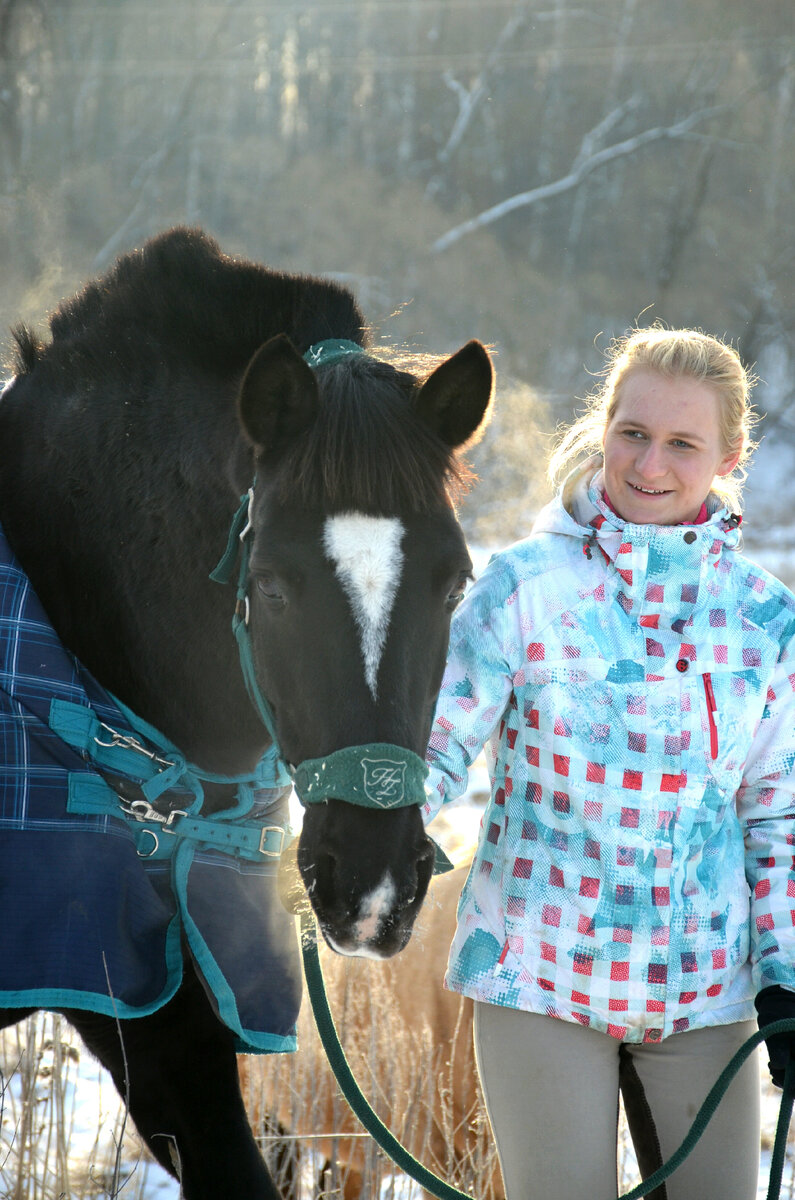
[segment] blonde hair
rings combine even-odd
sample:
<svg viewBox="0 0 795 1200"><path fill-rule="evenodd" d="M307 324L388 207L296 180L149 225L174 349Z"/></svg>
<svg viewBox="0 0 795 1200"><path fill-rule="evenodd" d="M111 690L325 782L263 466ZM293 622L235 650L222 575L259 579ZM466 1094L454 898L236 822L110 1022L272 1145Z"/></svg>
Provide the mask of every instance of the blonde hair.
<svg viewBox="0 0 795 1200"><path fill-rule="evenodd" d="M748 400L756 379L744 366L736 349L714 337L691 329L671 330L655 325L615 339L608 347L602 384L586 399L586 411L570 425L562 429L549 460L548 475L555 487L574 468L583 456L601 452L604 434L614 416L622 385L633 370L653 370L669 378L683 377L710 384L718 395L720 431L723 451L727 454L739 452L739 460L732 472L713 481L712 490L731 509L738 510L750 455L755 447L751 432L758 418Z"/></svg>

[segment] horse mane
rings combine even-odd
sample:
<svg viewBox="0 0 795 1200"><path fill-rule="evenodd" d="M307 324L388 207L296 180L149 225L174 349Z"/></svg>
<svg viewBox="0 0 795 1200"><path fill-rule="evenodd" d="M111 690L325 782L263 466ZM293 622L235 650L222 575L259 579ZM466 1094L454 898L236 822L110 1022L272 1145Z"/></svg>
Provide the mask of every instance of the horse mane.
<svg viewBox="0 0 795 1200"><path fill-rule="evenodd" d="M466 463L415 413L412 403L422 384L416 375L368 355L352 356L318 372L320 403L318 417L306 434L277 461L268 463L268 473L278 500L340 511L354 509L375 514L431 511L442 500L455 501L466 491L472 477Z"/></svg>
<svg viewBox="0 0 795 1200"><path fill-rule="evenodd" d="M106 275L86 285L80 293L62 303L50 317L51 343L45 344L22 325L15 329L18 374L27 374L45 360L51 368L68 373L78 355L83 373L101 367L104 378L110 362L126 374L133 365L138 374L148 360L156 370L163 362L177 361L218 377L241 374L257 349L273 335L285 331L302 354L315 342L334 337L365 343L365 321L350 290L335 282L306 275L277 272L256 263L223 254L217 242L200 230L177 227L153 238L140 249L120 257Z"/></svg>

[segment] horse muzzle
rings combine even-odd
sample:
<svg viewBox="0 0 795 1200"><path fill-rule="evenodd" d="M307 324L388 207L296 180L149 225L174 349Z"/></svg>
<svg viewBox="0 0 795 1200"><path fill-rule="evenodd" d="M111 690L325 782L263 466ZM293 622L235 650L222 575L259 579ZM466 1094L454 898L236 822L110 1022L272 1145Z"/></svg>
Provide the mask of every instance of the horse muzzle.
<svg viewBox="0 0 795 1200"><path fill-rule="evenodd" d="M435 845L429 838L416 865L418 887L403 905L398 903L394 884L388 874L379 886L364 894L354 907L332 900L330 904L319 894L317 865L313 857L304 855L303 872L299 867L299 842L297 838L284 849L279 866L278 885L281 902L288 912L301 917L315 915L325 940L333 950L342 955L381 959L390 957L401 951L409 941L415 919L424 898L434 865ZM316 896L320 913L314 911L312 896ZM321 865L320 874L330 869L327 863Z"/></svg>
<svg viewBox="0 0 795 1200"><path fill-rule="evenodd" d="M294 772L294 786L306 810L295 861L324 938L336 953L386 959L400 951L407 943L434 868L435 846L424 832L418 807L425 799L426 764L413 752L390 744L374 743L342 749L328 756L303 762Z"/></svg>
<svg viewBox="0 0 795 1200"><path fill-rule="evenodd" d="M424 900L433 870L433 845L427 838L422 850L401 863L399 876L387 867L377 882L368 884L356 874L350 875L350 865L342 859L321 854L320 861L312 860L304 864L304 880L310 879L310 899L322 933L329 946L341 955L384 959L399 953L409 941L416 917ZM300 865L302 857L300 847L298 859Z"/></svg>

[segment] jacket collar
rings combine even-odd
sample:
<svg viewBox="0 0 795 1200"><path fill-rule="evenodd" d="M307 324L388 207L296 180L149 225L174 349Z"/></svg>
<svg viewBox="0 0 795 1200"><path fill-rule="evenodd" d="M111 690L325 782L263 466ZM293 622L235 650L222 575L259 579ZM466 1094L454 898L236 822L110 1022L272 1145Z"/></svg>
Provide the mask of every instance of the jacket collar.
<svg viewBox="0 0 795 1200"><path fill-rule="evenodd" d="M613 561L620 542L627 541L636 545L647 544L652 537L670 538L673 543L681 540L683 528L695 532L697 541L718 556L723 549L732 550L738 549L741 539L740 529L741 517L731 514L717 495L711 492L707 499L708 520L702 524L690 526L635 525L625 521L605 502L601 455L594 455L571 472L564 482L558 494L539 514L533 526L533 533L551 532L593 541L594 537Z"/></svg>
<svg viewBox="0 0 795 1200"><path fill-rule="evenodd" d="M717 496L711 493L707 500L708 518L703 524L680 526L639 525L626 522L611 509L604 499L601 457L594 457L573 472L565 481L558 496L539 514L534 526L534 533L548 532L570 536L580 541L585 558L600 558L613 566L620 580L618 599L628 615L645 613L653 595L660 599L652 605L662 618L665 611L673 628L681 628L690 620L698 598L705 587L715 586L715 576L725 550L737 549L740 539L739 518L731 515Z"/></svg>

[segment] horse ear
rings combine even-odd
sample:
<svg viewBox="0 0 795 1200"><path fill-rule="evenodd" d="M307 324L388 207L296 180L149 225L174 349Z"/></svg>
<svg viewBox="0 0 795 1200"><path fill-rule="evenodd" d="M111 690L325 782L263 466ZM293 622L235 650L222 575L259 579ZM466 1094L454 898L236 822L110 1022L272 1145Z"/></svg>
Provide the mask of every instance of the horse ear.
<svg viewBox="0 0 795 1200"><path fill-rule="evenodd" d="M287 337L281 333L267 342L255 353L246 370L239 395L238 408L241 425L251 441L257 448L269 453L276 452L311 426L318 411L318 391L314 374Z"/></svg>
<svg viewBox="0 0 795 1200"><path fill-rule="evenodd" d="M480 341L472 340L435 370L420 389L414 401L414 407L420 417L452 448L458 448L471 441L485 428L490 412L493 395L494 374L491 359Z"/></svg>

